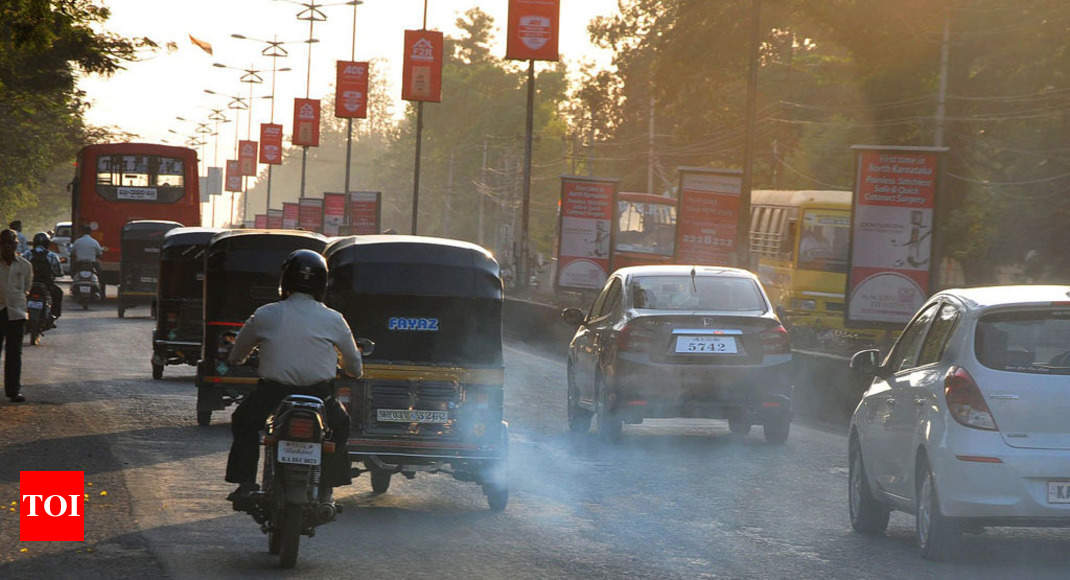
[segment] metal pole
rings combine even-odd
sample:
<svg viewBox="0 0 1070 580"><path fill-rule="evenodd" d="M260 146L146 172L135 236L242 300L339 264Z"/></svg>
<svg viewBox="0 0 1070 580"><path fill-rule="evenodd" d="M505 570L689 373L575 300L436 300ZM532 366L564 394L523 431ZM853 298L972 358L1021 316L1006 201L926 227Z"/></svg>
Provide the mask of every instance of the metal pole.
<svg viewBox="0 0 1070 580"><path fill-rule="evenodd" d="M761 26L760 18L761 10L761 0L752 0L750 55L745 115L746 135L744 149L743 169L736 237L737 267L750 269L749 235L750 221L751 192L753 181L753 164L755 141L756 107L758 80L758 67Z"/></svg>
<svg viewBox="0 0 1070 580"><path fill-rule="evenodd" d="M950 30L951 12L950 7L946 11L942 40L938 99L936 115L936 126L934 138L934 146L939 147L943 147L944 135L944 127L946 111L945 106L948 81L948 77L950 38Z"/></svg>
<svg viewBox="0 0 1070 580"><path fill-rule="evenodd" d="M481 173L481 184L482 188L479 192L478 223L478 242L480 246L484 246L484 224L485 202L485 191L487 187L487 161L488 151L486 138L484 138L483 145Z"/></svg>
<svg viewBox="0 0 1070 580"><path fill-rule="evenodd" d="M415 151L413 197L411 223L411 231L412 235L418 235L418 215L420 184L420 168L423 122L423 101L417 101L417 122Z"/></svg>
<svg viewBox="0 0 1070 580"><path fill-rule="evenodd" d="M650 89L651 93L649 100L648 140L647 188L647 193L654 194L654 161L655 139L655 125L654 110L655 100L653 94L653 87L651 83Z"/></svg>
<svg viewBox="0 0 1070 580"><path fill-rule="evenodd" d="M522 211L520 228L519 245L518 283L522 287L527 287L529 283L528 273L529 249L528 231L529 227L531 178L533 131L533 114L535 90L534 60L529 60L527 79L527 99L524 159L522 193Z"/></svg>
<svg viewBox="0 0 1070 580"><path fill-rule="evenodd" d="M351 221L349 197L351 178L352 134L353 124L353 120L351 117L347 119L347 134L346 155L345 176L344 191L346 196L344 205L343 222L344 226L349 226ZM355 49L357 18L357 10L358 2L354 0L353 7L353 18L351 42L351 54L350 61L355 61ZM336 94L336 99L340 96Z"/></svg>
<svg viewBox="0 0 1070 580"><path fill-rule="evenodd" d="M269 123L274 124L274 119L276 82L277 66L277 59L279 55L278 45L274 45L271 52L272 64L272 78ZM269 213L271 205L272 169L272 164L268 164L268 172L266 192L265 215ZM274 35L274 41L277 42L277 35Z"/></svg>

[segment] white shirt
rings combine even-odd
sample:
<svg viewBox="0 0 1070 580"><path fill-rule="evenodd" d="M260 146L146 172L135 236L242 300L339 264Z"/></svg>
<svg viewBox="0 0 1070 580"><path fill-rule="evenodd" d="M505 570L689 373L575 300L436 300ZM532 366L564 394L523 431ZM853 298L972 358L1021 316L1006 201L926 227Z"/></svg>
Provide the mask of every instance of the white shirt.
<svg viewBox="0 0 1070 580"><path fill-rule="evenodd" d="M8 320L27 319L27 293L32 284L33 274L32 264L20 256L16 255L14 260L9 266L0 258L0 292L2 300L1 308L6 308Z"/></svg>
<svg viewBox="0 0 1070 580"><path fill-rule="evenodd" d="M100 257L103 252L101 245L93 238L88 234L84 234L73 242L70 250L71 260L72 264L82 261L95 261Z"/></svg>
<svg viewBox="0 0 1070 580"><path fill-rule="evenodd" d="M336 378L337 353L341 353L345 371L356 378L362 375L362 360L349 327L341 314L304 293L296 292L284 300L261 306L246 322L238 334L228 359L229 364L242 364L256 345L260 347L258 373L261 378L288 385L308 386Z"/></svg>

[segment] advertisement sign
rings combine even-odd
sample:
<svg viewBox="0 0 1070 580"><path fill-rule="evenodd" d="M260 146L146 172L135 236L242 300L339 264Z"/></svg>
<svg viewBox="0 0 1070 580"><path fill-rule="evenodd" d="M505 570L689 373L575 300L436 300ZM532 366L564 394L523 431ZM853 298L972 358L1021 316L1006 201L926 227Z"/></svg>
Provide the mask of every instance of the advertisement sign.
<svg viewBox="0 0 1070 580"><path fill-rule="evenodd" d="M510 0L509 6L506 59L555 61L559 60L558 45L559 0Z"/></svg>
<svg viewBox="0 0 1070 580"><path fill-rule="evenodd" d="M379 234L380 230L380 210L381 192L361 191L363 192L350 192L350 223L349 234L364 235Z"/></svg>
<svg viewBox="0 0 1070 580"><path fill-rule="evenodd" d="M731 266L737 262L736 243L742 176L740 171L681 167L680 172L680 184L677 211L676 250L676 263L685 264Z"/></svg>
<svg viewBox="0 0 1070 580"><path fill-rule="evenodd" d="M282 125L276 124L265 123L260 125L260 141L261 145L259 155L259 162L261 163L274 165L282 163L282 153L283 131Z"/></svg>
<svg viewBox="0 0 1070 580"><path fill-rule="evenodd" d="M294 98L294 118L292 144L300 146L319 146L320 126L320 101L315 99Z"/></svg>
<svg viewBox="0 0 1070 580"><path fill-rule="evenodd" d="M341 234L341 227L344 221L346 197L344 193L329 193L324 193L323 204L323 228L322 233L329 236L336 236Z"/></svg>
<svg viewBox="0 0 1070 580"><path fill-rule="evenodd" d="M267 214L256 214L254 218L254 222L253 227L257 229L263 229L267 228Z"/></svg>
<svg viewBox="0 0 1070 580"><path fill-rule="evenodd" d="M270 229L283 229L283 209L269 209L267 215L267 222L266 227Z"/></svg>
<svg viewBox="0 0 1070 580"><path fill-rule="evenodd" d="M284 229L296 229L298 224L299 211L297 203L289 202L284 202L282 210L282 223L281 227Z"/></svg>
<svg viewBox="0 0 1070 580"><path fill-rule="evenodd" d="M323 224L323 204L324 200L321 198L309 198L300 198L298 203L299 207L298 225L300 229L315 232L322 232Z"/></svg>
<svg viewBox="0 0 1070 580"><path fill-rule="evenodd" d="M240 192L242 189L242 175L240 171L240 165L238 160L226 160L226 170L225 187L226 191L235 192Z"/></svg>
<svg viewBox="0 0 1070 580"><path fill-rule="evenodd" d="M336 66L336 85L335 116L341 118L367 118L367 98L369 79L369 62L337 61Z"/></svg>
<svg viewBox="0 0 1070 580"><path fill-rule="evenodd" d="M616 180L570 176L561 176L557 279L555 283L557 287L596 290L602 288L610 272L610 257L611 225L613 214L613 201L617 185Z"/></svg>
<svg viewBox="0 0 1070 580"><path fill-rule="evenodd" d="M857 168L851 225L850 259L848 268L846 322L851 323L873 323L906 324L931 293L931 271L933 267L933 235L940 148L880 147L854 146L857 153Z"/></svg>
<svg viewBox="0 0 1070 580"><path fill-rule="evenodd" d="M205 194L214 195L221 195L223 190L223 170L219 167L208 167L207 170Z"/></svg>
<svg viewBox="0 0 1070 580"><path fill-rule="evenodd" d="M257 172L257 156L258 144L256 141L244 140L239 140L239 164L241 175L246 176L255 176Z"/></svg>
<svg viewBox="0 0 1070 580"><path fill-rule="evenodd" d="M443 57L443 36L441 32L426 30L406 30L404 34L404 48L402 95L402 100L437 102L441 102L441 84Z"/></svg>

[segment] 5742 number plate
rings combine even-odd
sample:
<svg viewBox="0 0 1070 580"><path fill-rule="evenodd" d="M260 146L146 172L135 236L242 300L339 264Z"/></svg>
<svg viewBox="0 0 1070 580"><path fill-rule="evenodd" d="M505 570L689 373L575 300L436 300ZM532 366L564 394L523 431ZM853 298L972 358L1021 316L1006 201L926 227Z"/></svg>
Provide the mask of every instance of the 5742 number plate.
<svg viewBox="0 0 1070 580"><path fill-rule="evenodd" d="M691 353L700 354L736 354L738 353L735 337L713 336L678 336L676 339L675 352L683 354Z"/></svg>

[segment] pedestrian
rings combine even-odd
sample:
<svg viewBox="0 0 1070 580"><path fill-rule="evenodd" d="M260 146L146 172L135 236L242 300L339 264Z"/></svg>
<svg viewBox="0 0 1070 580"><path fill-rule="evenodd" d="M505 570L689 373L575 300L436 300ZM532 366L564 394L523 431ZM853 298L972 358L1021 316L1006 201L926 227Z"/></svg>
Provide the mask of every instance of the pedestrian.
<svg viewBox="0 0 1070 580"><path fill-rule="evenodd" d="M18 241L17 252L20 256L29 250L29 246L25 237L22 233L22 224L21 220L14 220L9 223L9 228L15 232Z"/></svg>
<svg viewBox="0 0 1070 580"><path fill-rule="evenodd" d="M0 345L6 340L4 347L4 383L5 395L14 403L24 402L25 398L21 393L21 368L22 342L27 314L27 294L32 283L32 267L29 261L17 254L18 238L16 231L11 229L0 230Z"/></svg>

